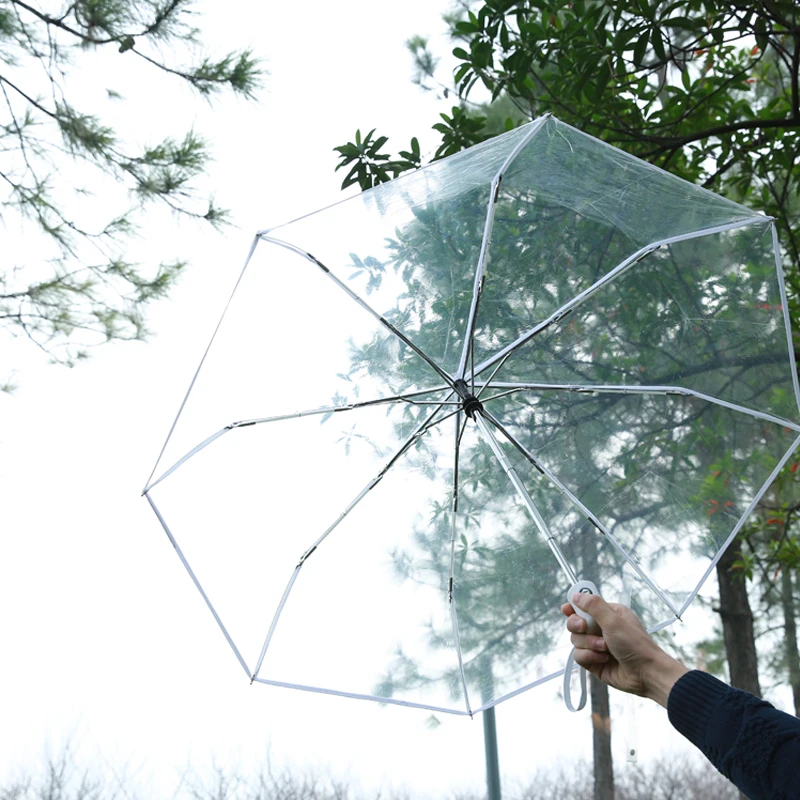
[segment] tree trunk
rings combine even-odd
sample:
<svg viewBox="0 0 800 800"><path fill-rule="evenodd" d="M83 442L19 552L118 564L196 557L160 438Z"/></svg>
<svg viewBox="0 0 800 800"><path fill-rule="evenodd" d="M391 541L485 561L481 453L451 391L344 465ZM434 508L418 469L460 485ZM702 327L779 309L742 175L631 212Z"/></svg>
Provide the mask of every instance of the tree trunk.
<svg viewBox="0 0 800 800"><path fill-rule="evenodd" d="M732 542L719 561L716 568L720 594L720 603L719 612L721 617L731 685L749 692L757 696L761 696L752 616L746 584L743 578L732 570L732 565L739 557L740 543L737 539Z"/></svg>
<svg viewBox="0 0 800 800"><path fill-rule="evenodd" d="M789 680L792 690L795 716L800 717L800 654L798 650L796 615L792 571L784 565L781 576L781 598L785 623L784 627L785 633L785 645Z"/></svg>
<svg viewBox="0 0 800 800"><path fill-rule="evenodd" d="M760 697L761 693L758 674L758 666L753 625L753 618L745 579L732 569L734 562L740 558L740 542L736 538L723 554L716 567L720 596L719 612L721 617L731 685L749 692ZM748 800L744 794L739 793L740 800Z"/></svg>
<svg viewBox="0 0 800 800"><path fill-rule="evenodd" d="M593 736L594 800L614 800L614 778L611 745L611 729L609 696L608 687L592 675L588 674L591 705L591 713ZM583 577L590 579L598 574L598 552L599 546L597 538L593 533L583 537L582 546Z"/></svg>
<svg viewBox="0 0 800 800"><path fill-rule="evenodd" d="M593 732L594 788L594 800L614 800L614 778L611 748L611 728L609 694L607 685L598 680L595 676L589 674Z"/></svg>

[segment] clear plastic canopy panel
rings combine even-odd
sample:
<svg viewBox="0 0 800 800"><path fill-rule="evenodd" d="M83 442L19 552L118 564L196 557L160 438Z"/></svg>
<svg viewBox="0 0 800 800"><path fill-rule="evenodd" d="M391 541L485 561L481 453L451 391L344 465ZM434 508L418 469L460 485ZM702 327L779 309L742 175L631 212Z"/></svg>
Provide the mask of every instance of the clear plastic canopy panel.
<svg viewBox="0 0 800 800"><path fill-rule="evenodd" d="M774 221L659 170L547 116L514 131L294 222L260 233L144 492L250 680L470 714L562 673L570 645L559 608L574 576L594 581L608 600L627 600L652 630L682 615L725 547L799 443L800 407Z"/></svg>

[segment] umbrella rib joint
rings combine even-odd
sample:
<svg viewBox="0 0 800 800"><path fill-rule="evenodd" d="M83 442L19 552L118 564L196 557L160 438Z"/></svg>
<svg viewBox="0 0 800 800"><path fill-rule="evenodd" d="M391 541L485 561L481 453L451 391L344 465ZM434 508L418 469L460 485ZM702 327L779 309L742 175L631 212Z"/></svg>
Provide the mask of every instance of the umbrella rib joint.
<svg viewBox="0 0 800 800"><path fill-rule="evenodd" d="M476 396L471 392L469 387L464 379L460 378L454 381L454 389L462 401L462 407L465 414L471 419L475 420L475 414L483 411L483 406Z"/></svg>

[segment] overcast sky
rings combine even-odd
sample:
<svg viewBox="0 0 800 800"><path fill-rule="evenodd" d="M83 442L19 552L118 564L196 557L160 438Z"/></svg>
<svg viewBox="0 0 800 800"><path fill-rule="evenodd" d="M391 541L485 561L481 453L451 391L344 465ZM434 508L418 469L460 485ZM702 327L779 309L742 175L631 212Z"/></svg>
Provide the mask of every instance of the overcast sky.
<svg viewBox="0 0 800 800"><path fill-rule="evenodd" d="M236 226L220 235L164 218L155 218L138 247L143 257L156 259L182 252L193 264L179 288L153 312L154 335L148 343L114 344L96 351L90 361L71 370L45 364L38 352L13 348L19 390L12 396L0 396L0 494L2 501L0 716L0 782L40 763L45 747L57 751L70 738L84 762L126 771L136 785L170 795L188 764L203 770L212 762L254 772L269 753L274 764L318 768L369 787L394 785L437 796L450 789L481 789L484 781L481 721L440 717L441 725L431 729L426 712L249 685L140 492L256 230L272 226L341 199L332 147L351 138L356 128L378 127L396 148L429 129L443 105L414 86L404 42L412 34L440 34L444 0L259 3L233 0L203 4L205 38L214 51L251 44L270 70L258 105L227 99L210 108L186 95L161 93L162 78L146 87L124 82L122 92L132 103L112 111L121 119L135 107L135 131L146 137L151 126L175 125L175 132L193 124L213 142L216 159L210 176L219 203L231 209ZM567 716L553 683L498 707L501 768L506 777L521 780L560 760L567 764L590 755L591 729L588 714ZM671 747L686 752L677 734L670 734L662 709L638 709L644 759ZM622 736L615 737L618 769L624 769ZM653 730L664 731L663 746L654 747ZM448 43L433 35L433 48L443 50Z"/></svg>

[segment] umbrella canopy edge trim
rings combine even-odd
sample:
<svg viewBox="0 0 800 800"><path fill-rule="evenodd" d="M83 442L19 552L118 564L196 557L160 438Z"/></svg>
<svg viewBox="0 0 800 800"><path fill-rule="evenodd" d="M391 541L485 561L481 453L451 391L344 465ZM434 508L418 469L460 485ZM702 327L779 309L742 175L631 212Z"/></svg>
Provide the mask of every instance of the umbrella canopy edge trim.
<svg viewBox="0 0 800 800"><path fill-rule="evenodd" d="M261 234L261 239L284 248L301 256L316 266L353 300L383 326L397 337L435 371L449 386L453 386L453 378L429 357L397 328L388 321L335 275L328 267L310 253L290 243Z"/></svg>
<svg viewBox="0 0 800 800"><path fill-rule="evenodd" d="M455 709L373 695L336 690L313 686L256 677L255 682L276 687L292 689L353 699L357 699L404 707L408 707L460 716L472 716L475 712L469 713L460 709Z"/></svg>
<svg viewBox="0 0 800 800"><path fill-rule="evenodd" d="M330 525L301 556L296 566L272 619L255 669L250 676L251 682L257 679L265 657L292 588L301 568L318 547L330 534L383 478L390 469L414 443L421 436L434 424L433 420L444 405L444 402L432 412L413 432L390 459L386 462L377 475L373 477Z"/></svg>
<svg viewBox="0 0 800 800"><path fill-rule="evenodd" d="M502 702L517 696L533 688L563 675L566 669L562 669L556 672L551 673L534 681L497 698L486 704L476 709L474 713L480 713L498 705Z"/></svg>
<svg viewBox="0 0 800 800"><path fill-rule="evenodd" d="M798 436L775 467L744 512L723 544L695 588L689 595L681 609L681 614L685 611L696 596L724 553L736 537L750 515L791 457L797 450L800 445L800 436Z"/></svg>
<svg viewBox="0 0 800 800"><path fill-rule="evenodd" d="M662 239L644 246L629 256L590 286L569 300L544 320L518 337L492 356L486 359L471 371L471 379L503 359L553 324L557 322L596 293L608 283L633 267L637 263L651 253L663 246L732 230L755 224L774 223L773 218L761 215L742 221L738 221Z"/></svg>
<svg viewBox="0 0 800 800"><path fill-rule="evenodd" d="M680 618L680 612L671 601L664 591L660 588L655 580L622 546L616 538L591 510L582 503L560 480L550 469L543 464L508 431L502 425L490 412L485 412L487 418L491 421L513 446L519 450L527 460L549 480L561 494L567 498L586 518L596 529L602 533L617 550L632 568L645 582L653 593L666 605L676 618Z"/></svg>
<svg viewBox="0 0 800 800"><path fill-rule="evenodd" d="M249 678L251 672L223 622L191 567L157 506L149 494L144 494L147 499L191 579L198 590L243 669Z"/></svg>
<svg viewBox="0 0 800 800"><path fill-rule="evenodd" d="M467 327L465 333L459 365L456 372L456 379L463 379L467 362L474 350L474 330L484 282L488 250L491 240L495 214L499 198L499 190L504 174L519 154L542 128L552 114L547 113L532 123L530 130L508 155L492 180L490 186L490 196L473 287L473 296L467 319Z"/></svg>
<svg viewBox="0 0 800 800"><path fill-rule="evenodd" d="M190 384L181 403L154 465L145 485L150 484L172 436L205 361L229 308L235 294L244 276L246 270L251 260L259 241L257 234L253 240L243 266L225 305L215 328L191 380Z"/></svg>

